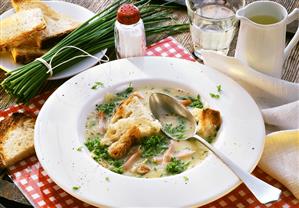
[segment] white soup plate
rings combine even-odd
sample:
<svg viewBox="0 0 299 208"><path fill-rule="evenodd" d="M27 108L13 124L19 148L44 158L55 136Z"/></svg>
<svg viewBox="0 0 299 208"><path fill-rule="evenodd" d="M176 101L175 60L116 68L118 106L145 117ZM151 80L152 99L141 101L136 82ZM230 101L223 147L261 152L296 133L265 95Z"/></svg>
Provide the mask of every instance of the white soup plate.
<svg viewBox="0 0 299 208"><path fill-rule="evenodd" d="M216 140L213 145L224 153L243 169L249 172L255 168L262 154L264 143L265 129L261 114L256 104L246 91L235 82L221 73L198 63L174 58L156 57L141 57L114 61L94 67L77 75L66 82L51 95L45 103L38 116L35 131L35 147L38 158L42 166L53 180L68 193L81 200L96 206L129 207L186 207L203 205L216 199L228 193L240 184L240 180L218 159L211 153L197 166L177 175L160 178L149 179L130 177L114 173L104 168L93 160L84 144L85 140L84 135L86 119L88 114L95 109L95 105L103 100L104 95L110 92L114 93L127 87L130 82L133 87L147 86L158 87L173 87L187 90L200 95L208 104L212 108L221 112L223 122ZM211 98L210 93L217 93L217 85L222 85L222 91L219 99ZM95 82L102 82L105 86L95 90L91 89ZM73 190L73 186L79 186L79 190ZM82 151L75 150L83 145Z"/></svg>

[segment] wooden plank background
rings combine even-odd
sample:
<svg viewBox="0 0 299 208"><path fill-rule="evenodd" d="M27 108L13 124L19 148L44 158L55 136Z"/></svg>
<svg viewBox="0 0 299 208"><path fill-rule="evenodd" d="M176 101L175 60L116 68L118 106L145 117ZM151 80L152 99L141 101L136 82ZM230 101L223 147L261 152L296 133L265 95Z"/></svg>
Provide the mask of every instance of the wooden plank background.
<svg viewBox="0 0 299 208"><path fill-rule="evenodd" d="M297 44L284 64L284 68L282 78L283 79L293 82L299 82L299 44ZM66 1L81 5L94 12L98 12L107 6L112 0L68 0ZM193 51L192 43L191 41L190 32L182 34L176 35L175 38L185 47L189 50ZM5 92L1 87L0 92L0 109L4 109L11 105L15 103ZM290 12L295 8L299 8L299 0L273 0L281 4ZM188 22L187 14L184 8L174 12L174 21L179 22ZM0 0L0 14L7 10L11 8L10 1L8 0ZM56 87L63 83L66 80L61 80L57 81L52 81L47 84L44 90L48 90ZM234 55L234 49L235 49L237 34L231 46L231 49L229 53L230 57ZM0 73L0 82L5 78L5 74L2 70ZM287 42L289 41L292 35L287 35ZM246 3L250 3L256 0L247 0ZM156 38L159 39L159 37Z"/></svg>

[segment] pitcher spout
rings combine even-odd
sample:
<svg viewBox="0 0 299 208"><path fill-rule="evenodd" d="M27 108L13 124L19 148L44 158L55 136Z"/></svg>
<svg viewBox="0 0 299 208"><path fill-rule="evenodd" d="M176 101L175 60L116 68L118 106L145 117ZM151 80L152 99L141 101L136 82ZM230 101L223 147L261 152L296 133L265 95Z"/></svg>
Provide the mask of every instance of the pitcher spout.
<svg viewBox="0 0 299 208"><path fill-rule="evenodd" d="M236 13L236 18L240 20L245 18L245 8L243 8L239 9Z"/></svg>

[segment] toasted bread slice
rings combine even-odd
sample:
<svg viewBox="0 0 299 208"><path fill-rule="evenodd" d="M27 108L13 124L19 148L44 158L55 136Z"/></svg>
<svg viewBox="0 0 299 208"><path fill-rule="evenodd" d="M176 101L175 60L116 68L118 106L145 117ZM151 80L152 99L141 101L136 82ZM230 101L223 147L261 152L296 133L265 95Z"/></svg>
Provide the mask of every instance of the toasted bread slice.
<svg viewBox="0 0 299 208"><path fill-rule="evenodd" d="M40 36L38 36L36 40L39 48L43 49L51 47L52 45L56 43L67 35L79 26L79 23L63 15L58 13L53 9L44 3L38 0L11 0L12 4L14 8L17 12L34 8L38 8L42 10L47 25L46 29L42 31Z"/></svg>
<svg viewBox="0 0 299 208"><path fill-rule="evenodd" d="M112 158L120 158L124 156L129 150L133 144L139 142L140 139L160 132L161 126L160 122L154 119L151 114L148 108L142 104L141 98L136 95L137 94L133 94L122 102L118 108L116 109L115 113L112 117L107 129L106 133L101 141L102 144L106 145L110 145L108 152Z"/></svg>
<svg viewBox="0 0 299 208"><path fill-rule="evenodd" d="M219 129L221 125L221 116L219 111L207 108L207 109L202 110L202 112L203 113L199 114L199 121L200 125L199 134L203 137L207 139L211 139L215 138Z"/></svg>
<svg viewBox="0 0 299 208"><path fill-rule="evenodd" d="M11 49L11 54L15 63L21 64L25 64L29 63L37 58L42 56L43 55L48 51L46 50L40 49L37 47L20 46L20 47L15 48Z"/></svg>
<svg viewBox="0 0 299 208"><path fill-rule="evenodd" d="M55 20L59 20L60 16L60 14L58 13L53 9L39 0L11 0L11 3L14 9L18 12L24 10L28 10L33 8L37 8L41 9L44 15Z"/></svg>
<svg viewBox="0 0 299 208"><path fill-rule="evenodd" d="M33 154L34 154L34 143L33 139L34 131L35 118L24 114L16 113L11 116L7 118L0 122L0 167L7 167Z"/></svg>
<svg viewBox="0 0 299 208"><path fill-rule="evenodd" d="M41 10L37 8L33 9L23 11L13 14L7 18L4 19L0 21L0 51L6 51L10 48L19 46L23 42L27 39L28 36L33 34L34 33L42 30L46 28L46 23L44 19L43 14Z"/></svg>
<svg viewBox="0 0 299 208"><path fill-rule="evenodd" d="M41 56L47 52L47 50L45 50L39 49L36 43L36 37L40 34L35 34L37 35L31 35L31 36L27 38L26 42L23 43L19 46L15 48L11 48L10 51L12 56L15 63L22 64L26 64Z"/></svg>
<svg viewBox="0 0 299 208"><path fill-rule="evenodd" d="M120 139L122 135L123 135L130 129L135 126L137 126L141 132L141 137L145 137L159 132L161 128L160 122L154 119L151 114L149 110L142 103L141 99L133 94L123 101L118 108L117 108L108 125L108 127L103 139L102 138L101 143L105 145L110 145Z"/></svg>
<svg viewBox="0 0 299 208"><path fill-rule="evenodd" d="M46 16L45 15L45 19L47 23L47 28L41 32L41 35L37 37L36 41L39 48L44 49L54 46L54 45L65 37L79 26L79 23L76 23L70 19L66 17L63 17L59 20L53 20L53 19Z"/></svg>
<svg viewBox="0 0 299 208"><path fill-rule="evenodd" d="M222 121L220 112L216 110L208 108L204 109L193 108L191 112L192 114L195 118L198 123L198 129L197 133L208 141L213 141L213 140L217 135L217 133L219 129L221 126Z"/></svg>

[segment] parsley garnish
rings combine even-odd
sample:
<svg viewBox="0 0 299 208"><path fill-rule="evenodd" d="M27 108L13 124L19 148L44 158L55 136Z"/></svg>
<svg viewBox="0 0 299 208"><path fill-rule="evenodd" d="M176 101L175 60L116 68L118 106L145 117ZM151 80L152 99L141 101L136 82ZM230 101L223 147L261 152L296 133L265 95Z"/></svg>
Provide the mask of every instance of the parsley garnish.
<svg viewBox="0 0 299 208"><path fill-rule="evenodd" d="M97 105L96 106L97 111L102 112L109 117L113 114L114 110L118 104L118 103L113 101L109 103L105 103Z"/></svg>
<svg viewBox="0 0 299 208"><path fill-rule="evenodd" d="M220 95L218 94L210 93L210 95L212 98L219 99L220 97Z"/></svg>
<svg viewBox="0 0 299 208"><path fill-rule="evenodd" d="M105 85L101 82L95 82L93 86L90 88L94 90L100 88L98 87L102 87Z"/></svg>
<svg viewBox="0 0 299 208"><path fill-rule="evenodd" d="M202 103L200 95L195 96L197 97L185 96L178 96L177 98L181 99L182 100L191 100L191 104L188 106L195 108L201 108L199 109L203 108L203 103Z"/></svg>
<svg viewBox="0 0 299 208"><path fill-rule="evenodd" d="M186 185L189 181L189 178L187 176L183 176L183 178L185 182Z"/></svg>
<svg viewBox="0 0 299 208"><path fill-rule="evenodd" d="M217 91L219 94L222 90L222 86L221 85L217 85Z"/></svg>
<svg viewBox="0 0 299 208"><path fill-rule="evenodd" d="M109 117L112 116L113 113L116 107L120 104L122 100L126 99L133 91L133 87L129 87L122 92L116 93L116 97L114 99L107 103L104 103L96 105L96 107L97 111L102 112L107 116Z"/></svg>
<svg viewBox="0 0 299 208"><path fill-rule="evenodd" d="M93 153L93 157L97 162L101 162L102 161L108 163L109 167L107 168L114 172L119 173L123 173L123 169L122 164L123 166L123 160L121 160L115 159L110 156L108 152L108 147L101 144L99 138L95 138L93 139L89 139L85 144L89 151Z"/></svg>
<svg viewBox="0 0 299 208"><path fill-rule="evenodd" d="M163 135L156 135L148 137L147 137L143 139L141 143L141 147L142 157L149 158L147 157L152 157L161 153L165 151L168 147L168 139Z"/></svg>
<svg viewBox="0 0 299 208"><path fill-rule="evenodd" d="M131 87L126 88L124 91L117 93L116 92L116 96L121 99L125 99L126 98L133 92L134 88L130 86Z"/></svg>
<svg viewBox="0 0 299 208"><path fill-rule="evenodd" d="M166 123L163 128L164 130L165 131L172 136L178 139L180 139L184 138L185 135L184 134L186 130L185 120L183 118L179 118L178 120L178 124L179 125L175 126L174 127L172 123Z"/></svg>
<svg viewBox="0 0 299 208"><path fill-rule="evenodd" d="M166 171L170 174L177 174L182 172L186 170L189 164L189 163L183 161L175 158L176 157L172 157L170 162L168 163L166 167Z"/></svg>
<svg viewBox="0 0 299 208"><path fill-rule="evenodd" d="M76 150L80 152L81 152L83 147L81 146L76 149Z"/></svg>
<svg viewBox="0 0 299 208"><path fill-rule="evenodd" d="M190 107L197 108L201 108L199 109L203 108L203 104L201 100L200 95L198 95L194 98L191 97L192 104L191 102Z"/></svg>
<svg viewBox="0 0 299 208"><path fill-rule="evenodd" d="M220 98L220 94L222 91L222 86L220 85L215 86L217 87L217 94L215 93L210 93L210 95L212 98L219 99Z"/></svg>
<svg viewBox="0 0 299 208"><path fill-rule="evenodd" d="M72 189L75 190L75 191L80 189L80 186L73 186Z"/></svg>

